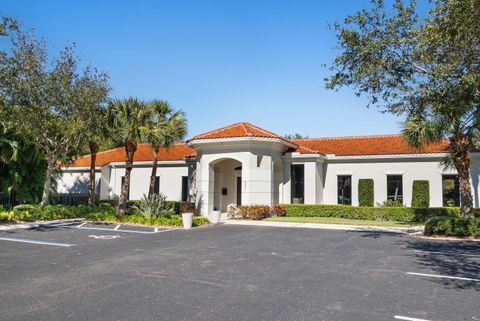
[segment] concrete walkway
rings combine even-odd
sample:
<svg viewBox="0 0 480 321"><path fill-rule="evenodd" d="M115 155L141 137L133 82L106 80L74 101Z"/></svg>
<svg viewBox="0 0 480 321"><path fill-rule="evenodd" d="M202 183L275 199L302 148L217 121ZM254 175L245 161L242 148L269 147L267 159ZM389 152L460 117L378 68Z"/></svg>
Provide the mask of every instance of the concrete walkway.
<svg viewBox="0 0 480 321"><path fill-rule="evenodd" d="M353 231L376 232L382 232L403 234L407 234L423 232L425 226L404 227L392 227L370 226L351 225L333 224L308 223L286 222L260 221L246 220L226 220L221 223L229 225L239 225L258 226L273 227L296 228L322 229L333 230Z"/></svg>

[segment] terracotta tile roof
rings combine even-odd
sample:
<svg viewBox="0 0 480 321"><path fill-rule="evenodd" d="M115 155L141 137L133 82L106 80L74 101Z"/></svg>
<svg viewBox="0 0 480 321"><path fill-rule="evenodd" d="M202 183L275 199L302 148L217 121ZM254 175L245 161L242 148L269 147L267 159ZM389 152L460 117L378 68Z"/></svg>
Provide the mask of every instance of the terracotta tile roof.
<svg viewBox="0 0 480 321"><path fill-rule="evenodd" d="M172 146L169 150L161 149L158 154L159 161L171 161L182 160L187 157L196 157L196 151L183 143ZM114 149L97 153L96 166L103 166L112 162L124 162L126 153L124 147ZM134 156L134 161L151 161L153 158L153 151L150 144L139 144ZM89 167L90 165L91 155L86 155L76 159L69 167Z"/></svg>
<svg viewBox="0 0 480 321"><path fill-rule="evenodd" d="M411 154L420 154L443 153L447 151L448 144L447 140L429 145L418 151L411 147L406 143L401 135L380 135L378 136L363 136L343 137L304 139L293 139L292 141L296 143L300 146L296 151L304 154L313 152L320 154L333 154L337 156L355 156L378 155Z"/></svg>
<svg viewBox="0 0 480 321"><path fill-rule="evenodd" d="M225 127L192 137L189 141L196 140L214 139L231 138L249 137L270 138L280 139L294 145L298 145L287 139L286 138L266 130L253 125L247 122L240 122Z"/></svg>

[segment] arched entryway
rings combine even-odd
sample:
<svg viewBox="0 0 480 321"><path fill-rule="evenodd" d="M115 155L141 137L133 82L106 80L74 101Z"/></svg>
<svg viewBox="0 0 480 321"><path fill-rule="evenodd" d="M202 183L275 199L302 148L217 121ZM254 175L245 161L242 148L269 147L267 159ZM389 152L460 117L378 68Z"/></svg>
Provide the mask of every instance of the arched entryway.
<svg viewBox="0 0 480 321"><path fill-rule="evenodd" d="M211 168L210 174L214 176L210 178L210 182L213 182L213 210L218 210L225 213L229 204L234 204L241 205L242 201L242 164L240 161L230 158L224 158L214 161L210 164Z"/></svg>

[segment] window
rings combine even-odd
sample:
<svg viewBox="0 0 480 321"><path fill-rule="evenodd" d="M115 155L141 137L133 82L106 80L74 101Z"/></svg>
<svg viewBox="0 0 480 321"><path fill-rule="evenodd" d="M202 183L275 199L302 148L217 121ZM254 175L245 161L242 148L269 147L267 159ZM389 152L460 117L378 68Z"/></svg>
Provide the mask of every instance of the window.
<svg viewBox="0 0 480 321"><path fill-rule="evenodd" d="M158 195L160 192L160 178L161 177L157 176L155 177L154 192L154 193Z"/></svg>
<svg viewBox="0 0 480 321"><path fill-rule="evenodd" d="M387 178L387 199L390 200L398 201L402 202L403 200L403 179L402 175L388 175Z"/></svg>
<svg viewBox="0 0 480 321"><path fill-rule="evenodd" d="M351 205L351 176L349 175L339 175L341 176L337 176L337 203L340 204L347 205Z"/></svg>
<svg viewBox="0 0 480 321"><path fill-rule="evenodd" d="M121 194L121 190L122 190L125 179L125 176L122 176L121 179L121 185L120 192ZM131 199L130 198L129 196L130 190L130 188L127 192L127 200Z"/></svg>
<svg viewBox="0 0 480 321"><path fill-rule="evenodd" d="M459 180L457 175L442 175L442 188L443 202L443 206L450 207L456 207L460 206L459 187Z"/></svg>
<svg viewBox="0 0 480 321"><path fill-rule="evenodd" d="M294 204L303 204L304 202L304 166L303 164L299 165L293 165L292 163L291 168L291 203Z"/></svg>
<svg viewBox="0 0 480 321"><path fill-rule="evenodd" d="M182 201L186 202L187 200L188 202L188 176L182 176Z"/></svg>

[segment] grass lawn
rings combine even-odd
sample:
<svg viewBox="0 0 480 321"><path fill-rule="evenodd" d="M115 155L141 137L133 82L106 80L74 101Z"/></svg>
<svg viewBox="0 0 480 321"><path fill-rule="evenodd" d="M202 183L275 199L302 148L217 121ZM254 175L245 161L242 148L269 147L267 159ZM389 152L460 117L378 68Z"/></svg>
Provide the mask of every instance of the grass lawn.
<svg viewBox="0 0 480 321"><path fill-rule="evenodd" d="M265 219L265 221L287 222L310 223L334 224L355 225L381 226L390 227L409 227L423 225L420 223L409 223L390 221L359 220L353 219L349 219L329 217L273 217Z"/></svg>

